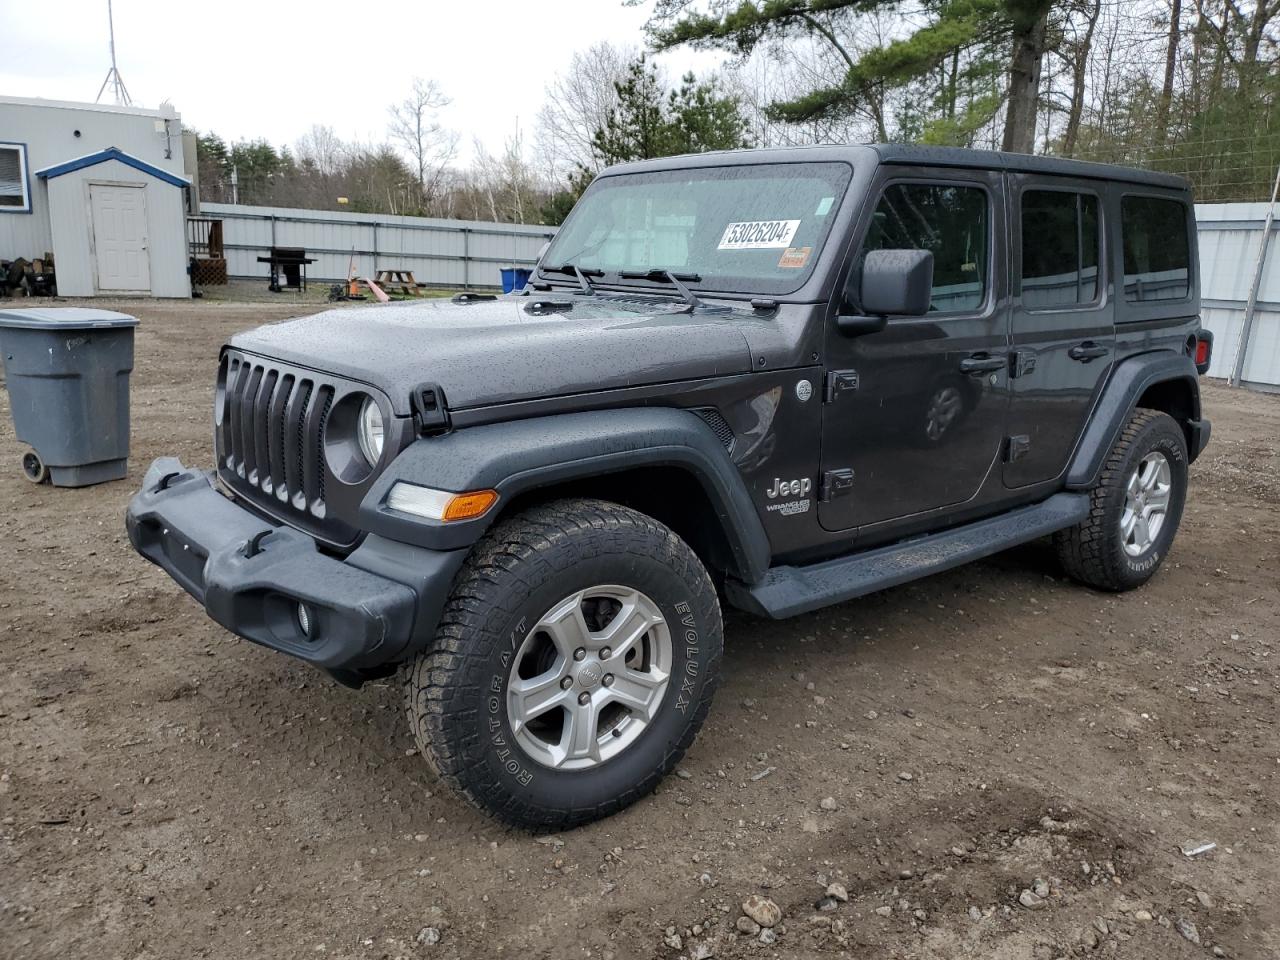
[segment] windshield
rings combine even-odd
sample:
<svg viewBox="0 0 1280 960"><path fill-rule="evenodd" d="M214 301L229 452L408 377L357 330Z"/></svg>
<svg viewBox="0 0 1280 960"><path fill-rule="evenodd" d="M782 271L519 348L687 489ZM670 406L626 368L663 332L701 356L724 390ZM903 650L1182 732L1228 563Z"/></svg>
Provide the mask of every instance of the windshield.
<svg viewBox="0 0 1280 960"><path fill-rule="evenodd" d="M583 196L541 260L550 268L572 263L580 269L603 271L605 282L616 282L625 273L671 270L699 289L778 295L794 292L806 281L827 237L852 172L848 164L817 162L700 168L614 176L597 179Z"/></svg>

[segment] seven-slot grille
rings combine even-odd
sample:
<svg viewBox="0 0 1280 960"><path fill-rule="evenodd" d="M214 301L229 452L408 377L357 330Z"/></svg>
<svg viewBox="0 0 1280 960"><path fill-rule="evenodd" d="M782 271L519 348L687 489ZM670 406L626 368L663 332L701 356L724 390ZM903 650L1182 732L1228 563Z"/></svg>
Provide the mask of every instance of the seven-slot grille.
<svg viewBox="0 0 1280 960"><path fill-rule="evenodd" d="M324 426L336 393L335 386L309 371L294 369L227 351L223 390L219 391L216 415L218 470L235 487L278 512L280 507L321 521L325 516Z"/></svg>

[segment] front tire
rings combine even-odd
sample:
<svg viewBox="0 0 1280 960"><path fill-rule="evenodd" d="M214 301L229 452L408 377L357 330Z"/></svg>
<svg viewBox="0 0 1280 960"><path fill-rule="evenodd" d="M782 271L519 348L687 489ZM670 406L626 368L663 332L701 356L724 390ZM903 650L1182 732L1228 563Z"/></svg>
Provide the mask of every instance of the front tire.
<svg viewBox="0 0 1280 960"><path fill-rule="evenodd" d="M604 501L577 499L541 505L500 523L479 542L459 577L431 647L411 663L405 683L409 718L417 744L440 777L482 809L517 827L565 829L615 813L652 790L690 745L711 706L722 650L722 623L713 583L693 551L664 525L635 511Z"/></svg>
<svg viewBox="0 0 1280 960"><path fill-rule="evenodd" d="M1138 408L1126 424L1108 456L1099 479L1091 494L1091 507L1088 519L1055 535L1054 542L1062 565L1070 577L1091 586L1108 591L1124 591L1141 585L1152 577L1168 552L1178 528L1187 492L1187 463L1186 440L1178 424L1167 413Z"/></svg>

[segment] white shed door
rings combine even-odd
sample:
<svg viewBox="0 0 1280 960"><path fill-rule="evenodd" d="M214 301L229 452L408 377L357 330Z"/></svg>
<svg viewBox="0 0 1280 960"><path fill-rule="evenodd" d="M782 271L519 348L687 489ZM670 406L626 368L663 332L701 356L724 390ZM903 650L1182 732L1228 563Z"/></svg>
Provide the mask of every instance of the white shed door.
<svg viewBox="0 0 1280 960"><path fill-rule="evenodd" d="M151 291L150 279L145 192L144 185L120 185L90 184L90 201L97 270L97 288L101 291Z"/></svg>

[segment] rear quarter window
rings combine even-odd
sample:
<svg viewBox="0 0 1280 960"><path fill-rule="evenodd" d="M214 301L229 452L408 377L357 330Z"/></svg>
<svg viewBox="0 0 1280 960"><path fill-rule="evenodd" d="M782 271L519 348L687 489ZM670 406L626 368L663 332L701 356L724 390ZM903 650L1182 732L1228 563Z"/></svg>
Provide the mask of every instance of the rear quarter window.
<svg viewBox="0 0 1280 960"><path fill-rule="evenodd" d="M1144 302L1185 299L1190 293L1190 247L1186 204L1178 200L1139 196L1127 196L1122 199L1122 227L1125 299L1130 302Z"/></svg>

